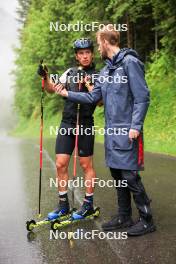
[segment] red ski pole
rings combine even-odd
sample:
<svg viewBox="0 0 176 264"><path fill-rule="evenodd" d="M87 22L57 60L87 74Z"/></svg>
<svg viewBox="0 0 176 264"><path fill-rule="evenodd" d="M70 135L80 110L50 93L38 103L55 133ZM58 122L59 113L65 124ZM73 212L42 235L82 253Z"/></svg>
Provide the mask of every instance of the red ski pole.
<svg viewBox="0 0 176 264"><path fill-rule="evenodd" d="M75 199L74 194L74 181L76 178L77 161L78 151L78 141L79 125L79 118L80 108L80 104L78 104L77 107L77 113L76 124L76 128L75 145L73 161L73 178L72 195L72 215L74 211L74 203ZM71 248L73 247L72 239L73 235L73 229L72 231L73 225L71 225L71 231L69 235L69 239ZM80 92L81 88L81 81L79 81L78 89ZM78 70L80 71L82 68L83 67L79 67ZM71 217L71 221L73 221L73 217Z"/></svg>
<svg viewBox="0 0 176 264"><path fill-rule="evenodd" d="M44 93L44 89L45 81L43 76L42 80L41 93L41 114L40 131L40 163L39 180L39 206L38 204L39 217L41 217L41 183L42 173L43 157L43 101Z"/></svg>
<svg viewBox="0 0 176 264"><path fill-rule="evenodd" d="M78 148L78 141L79 125L79 116L80 108L80 104L78 104L77 107L77 112L76 127L75 143L74 155L73 166L73 186L74 184L74 179L76 178L77 170L77 164ZM72 187L72 206L74 209L74 187ZM79 82L79 92L81 89L81 82Z"/></svg>
<svg viewBox="0 0 176 264"><path fill-rule="evenodd" d="M75 145L74 153L73 168L73 178L72 195L72 209L74 209L74 181L76 177L77 169L77 164L78 148L78 142L79 126L79 120L80 108L80 104L78 104L77 107L77 113L76 124L76 128ZM82 90L81 89L81 86L82 84L80 79L78 86L78 91ZM78 71L81 71L82 69L81 65L79 68L78 66Z"/></svg>

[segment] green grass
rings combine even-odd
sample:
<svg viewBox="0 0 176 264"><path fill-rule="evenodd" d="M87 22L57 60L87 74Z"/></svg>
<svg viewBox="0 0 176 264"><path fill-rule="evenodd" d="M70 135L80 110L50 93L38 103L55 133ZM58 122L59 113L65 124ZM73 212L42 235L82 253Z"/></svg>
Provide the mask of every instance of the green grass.
<svg viewBox="0 0 176 264"><path fill-rule="evenodd" d="M40 133L40 117L35 118L37 117L32 116L29 120L23 118L19 119L19 121L17 125L14 130L10 132L10 135L18 137L29 138L34 138L39 137ZM43 126L43 133L44 137L49 138L54 138L56 137L55 130L59 125L61 118L61 114L59 111L58 115L56 115L44 117ZM51 127L53 127L52 134L50 132Z"/></svg>
<svg viewBox="0 0 176 264"><path fill-rule="evenodd" d="M145 122L145 148L147 151L163 153L167 154L176 155L176 103L175 105L176 99L176 79L175 74L171 73L161 75L161 74L158 75L156 74L152 76L147 76L148 84L150 88L151 94L151 102L150 106Z"/></svg>

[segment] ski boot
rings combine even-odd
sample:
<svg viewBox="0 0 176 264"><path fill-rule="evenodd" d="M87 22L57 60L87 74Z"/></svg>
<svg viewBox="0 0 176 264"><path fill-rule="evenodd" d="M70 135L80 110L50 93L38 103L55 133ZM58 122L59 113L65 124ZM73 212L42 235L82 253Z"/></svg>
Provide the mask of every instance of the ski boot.
<svg viewBox="0 0 176 264"><path fill-rule="evenodd" d="M94 214L95 212L95 211L93 207L93 199L92 201L88 199L85 198L85 199L81 207L81 209L75 212L73 212L72 216L72 220L78 220L83 219Z"/></svg>
<svg viewBox="0 0 176 264"><path fill-rule="evenodd" d="M55 210L49 213L48 214L48 219L51 220L49 221L54 220L58 218L62 218L61 219L68 215L70 212L70 208L68 199L67 194L66 195L60 196L60 198L58 206Z"/></svg>

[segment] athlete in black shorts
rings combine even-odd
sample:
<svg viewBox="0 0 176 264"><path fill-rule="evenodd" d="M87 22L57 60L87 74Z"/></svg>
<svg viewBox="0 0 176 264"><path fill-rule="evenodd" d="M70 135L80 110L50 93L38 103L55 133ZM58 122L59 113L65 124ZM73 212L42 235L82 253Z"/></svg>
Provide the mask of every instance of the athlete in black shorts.
<svg viewBox="0 0 176 264"><path fill-rule="evenodd" d="M55 150L56 154L65 154L72 155L73 151L75 147L75 127L76 127L74 123L69 123L62 121L59 130L58 135L56 141L56 145ZM78 135L78 153L79 157L88 157L93 155L94 145L94 144L93 123L87 124L82 124L84 123L80 124L80 127Z"/></svg>
<svg viewBox="0 0 176 264"><path fill-rule="evenodd" d="M67 186L69 177L68 172L68 168L71 156L75 147L75 131L77 116L77 104L67 100L65 100L64 108L62 116L62 120L60 126L56 141L56 163L58 182L61 183L58 187L58 197L59 199L58 206L55 210L48 214L49 219L55 219L69 212L69 203L67 193ZM93 130L94 122L93 115L96 105L86 104L81 104L79 112L79 125L78 148L79 161L84 173L86 183L86 192L84 200L80 210L75 213L78 217L85 217L93 212L93 194L94 190L93 185L93 181L95 177L95 171L93 167L93 159L94 139ZM82 68L82 70L78 67L74 67L69 69L60 77L60 81L67 90L74 91L79 91L79 87L81 92L90 92L93 88L93 80L95 80L96 74L95 67L93 63L93 42L89 39L79 39L74 42L75 57L77 61ZM38 72L40 75L45 77L45 89L50 93L56 92L54 83L50 81L46 70L40 65ZM82 78L81 88L79 84L80 74ZM64 183L66 183L64 187Z"/></svg>

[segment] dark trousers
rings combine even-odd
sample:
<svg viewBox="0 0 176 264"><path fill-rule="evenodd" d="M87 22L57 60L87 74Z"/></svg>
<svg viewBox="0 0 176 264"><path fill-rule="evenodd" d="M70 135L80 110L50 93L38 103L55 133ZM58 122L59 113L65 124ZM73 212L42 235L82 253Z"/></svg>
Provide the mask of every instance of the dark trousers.
<svg viewBox="0 0 176 264"><path fill-rule="evenodd" d="M150 221L152 217L152 214L150 206L150 200L147 195L143 185L141 181L141 178L138 171L124 170L110 168L111 174L114 179L116 182L116 186L120 185L118 181L126 180L127 186L128 187L116 187L118 200L118 214L121 215L130 216L132 215L131 200L131 193L133 196L133 198L136 206L139 212L140 217L144 218L148 221Z"/></svg>

